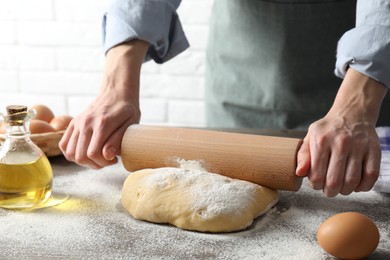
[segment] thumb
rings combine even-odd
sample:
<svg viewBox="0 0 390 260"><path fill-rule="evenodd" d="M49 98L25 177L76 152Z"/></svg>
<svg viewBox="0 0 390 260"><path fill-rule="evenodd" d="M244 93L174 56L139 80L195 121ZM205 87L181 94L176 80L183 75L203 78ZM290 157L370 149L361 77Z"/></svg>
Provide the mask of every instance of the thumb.
<svg viewBox="0 0 390 260"><path fill-rule="evenodd" d="M310 168L311 164L310 151L309 141L308 138L305 138L298 151L297 156L297 164L296 175L302 177L304 177L308 175Z"/></svg>
<svg viewBox="0 0 390 260"><path fill-rule="evenodd" d="M125 132L128 126L126 123L125 125L123 125L114 132L109 138L106 142L103 147L103 151L102 151L104 158L108 161L116 160L117 162L117 157L120 153L122 139Z"/></svg>

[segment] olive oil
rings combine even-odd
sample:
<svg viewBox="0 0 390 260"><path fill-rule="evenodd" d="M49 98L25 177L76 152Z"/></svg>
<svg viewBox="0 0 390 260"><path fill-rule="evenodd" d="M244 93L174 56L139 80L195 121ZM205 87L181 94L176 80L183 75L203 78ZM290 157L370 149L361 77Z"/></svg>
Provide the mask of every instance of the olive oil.
<svg viewBox="0 0 390 260"><path fill-rule="evenodd" d="M29 126L31 118L35 115L35 111L28 111L26 106L16 106L7 106L7 115L0 114L5 122L6 130L6 138L0 150L0 207L12 209L29 208L41 205L50 198L51 193L53 174L51 166L49 161L43 152L31 141L30 137Z"/></svg>
<svg viewBox="0 0 390 260"><path fill-rule="evenodd" d="M50 197L52 184L52 169L50 163L46 157L42 156L35 160L20 164L13 164L0 162L0 207L7 208L28 208L44 202ZM19 159L23 156L20 154L19 155L13 154Z"/></svg>

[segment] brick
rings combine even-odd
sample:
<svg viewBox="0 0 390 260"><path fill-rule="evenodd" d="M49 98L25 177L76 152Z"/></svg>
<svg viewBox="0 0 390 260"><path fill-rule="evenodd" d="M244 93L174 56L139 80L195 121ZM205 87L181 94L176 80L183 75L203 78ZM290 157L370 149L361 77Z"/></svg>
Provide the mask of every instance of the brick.
<svg viewBox="0 0 390 260"><path fill-rule="evenodd" d="M12 20L16 18L16 3L18 3L14 0L0 0L0 21L8 20ZM0 25L1 27L1 22Z"/></svg>
<svg viewBox="0 0 390 260"><path fill-rule="evenodd" d="M17 50L20 69L33 70L52 70L56 69L56 61L55 52L54 48L27 47L18 47Z"/></svg>
<svg viewBox="0 0 390 260"><path fill-rule="evenodd" d="M1 98L7 92L17 92L18 90L18 75L16 71L7 71L9 70L1 71L0 69L0 84Z"/></svg>
<svg viewBox="0 0 390 260"><path fill-rule="evenodd" d="M141 69L141 73L144 75L152 73L153 74L158 73L160 70L161 65L160 64L156 64L155 62L151 60L152 61L144 62Z"/></svg>
<svg viewBox="0 0 390 260"><path fill-rule="evenodd" d="M27 20L42 21L46 21L53 20L54 18L53 5L53 1L51 0L14 0L15 2L16 9L14 10L16 19L19 20Z"/></svg>
<svg viewBox="0 0 390 260"><path fill-rule="evenodd" d="M205 69L205 56L204 52L198 51L192 51L191 49L182 53L173 59L161 65L161 72L170 74L175 75L204 75Z"/></svg>
<svg viewBox="0 0 390 260"><path fill-rule="evenodd" d="M20 81L21 91L27 93L61 94L64 95L75 94L89 94L96 95L99 91L101 83L101 73L91 73L69 72L26 72L21 73Z"/></svg>
<svg viewBox="0 0 390 260"><path fill-rule="evenodd" d="M104 67L104 56L101 48L95 47L79 48L81 47L75 48L68 48L57 48L57 55L58 69L62 70L85 71L95 71L101 72Z"/></svg>
<svg viewBox="0 0 390 260"><path fill-rule="evenodd" d="M169 98L196 99L202 99L204 95L204 82L203 78L199 77L181 76L173 76L165 74L157 74L155 75L149 75L141 78L141 82L140 95L143 97L160 97Z"/></svg>
<svg viewBox="0 0 390 260"><path fill-rule="evenodd" d="M159 123L166 122L167 118L167 104L166 100L159 98L141 98L140 102L141 116L141 123Z"/></svg>
<svg viewBox="0 0 390 260"><path fill-rule="evenodd" d="M81 0L83 1L75 0L55 0L55 11L57 20L61 21L92 22L97 24L101 23L104 12L110 0L98 0L100 1L92 0Z"/></svg>
<svg viewBox="0 0 390 260"><path fill-rule="evenodd" d="M4 94L0 96L0 110L4 112L7 105L16 104L31 106L35 104L43 104L47 106L52 110L55 115L60 115L66 113L66 107L65 98L61 96L53 95L36 95L16 93L12 93L8 94Z"/></svg>
<svg viewBox="0 0 390 260"><path fill-rule="evenodd" d="M50 48L40 48L28 47L13 45L7 45L0 48L0 69L11 70L21 69L38 70L51 70L55 69L56 65L55 60L54 50Z"/></svg>
<svg viewBox="0 0 390 260"><path fill-rule="evenodd" d="M191 126L201 127L205 126L205 106L203 101L190 101L174 100L170 100L168 104L168 123L172 125L176 125Z"/></svg>
<svg viewBox="0 0 390 260"><path fill-rule="evenodd" d="M179 15L181 22L185 24L208 24L212 7L213 1L207 0L184 0L186 1L182 1L177 11Z"/></svg>
<svg viewBox="0 0 390 260"><path fill-rule="evenodd" d="M101 30L99 24L55 22L18 22L18 38L21 44L31 45L50 46L94 46L101 47Z"/></svg>
<svg viewBox="0 0 390 260"><path fill-rule="evenodd" d="M18 65L18 57L17 53L18 49L16 46L12 45L5 45L0 48L0 70L13 70L17 69Z"/></svg>
<svg viewBox="0 0 390 260"><path fill-rule="evenodd" d="M16 35L15 30L16 26L14 22L8 21L4 21L6 22L0 22L0 30L1 34L0 41L0 45L7 44L15 44L16 42Z"/></svg>
<svg viewBox="0 0 390 260"><path fill-rule="evenodd" d="M190 49L195 50L199 50L203 51L205 50L207 46L208 36L209 31L207 26L199 25L184 24L183 27L187 38L190 44Z"/></svg>

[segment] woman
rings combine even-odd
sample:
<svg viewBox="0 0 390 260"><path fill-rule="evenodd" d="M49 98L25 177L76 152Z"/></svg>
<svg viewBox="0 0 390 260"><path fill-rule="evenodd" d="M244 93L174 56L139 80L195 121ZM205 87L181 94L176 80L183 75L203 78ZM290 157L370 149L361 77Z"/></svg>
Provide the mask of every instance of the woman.
<svg viewBox="0 0 390 260"><path fill-rule="evenodd" d="M356 1L341 0L317 1L312 0L300 1L215 0L208 51L208 64L206 90L207 121L209 126L309 129L298 154L297 176L307 176L313 189L323 190L326 196L347 195L355 191L369 191L378 179L381 154L378 136L374 128L378 125L389 125L389 119L380 114L381 106L385 112L390 106L390 102L383 100L390 85L390 13L390 4L381 0L357 1L356 27L344 34L338 44L336 75L343 78L341 84L330 72L333 68L333 54L337 41L343 32L353 27ZM115 163L120 147L120 142L126 128L140 119L139 100L139 85L140 69L144 61L151 59L159 63L167 61L189 47L175 9L181 4L179 0L142 1L132 0L115 0L104 15L103 28L107 57L103 83L99 96L82 114L73 120L60 143L60 147L68 160L95 168L99 168Z"/></svg>

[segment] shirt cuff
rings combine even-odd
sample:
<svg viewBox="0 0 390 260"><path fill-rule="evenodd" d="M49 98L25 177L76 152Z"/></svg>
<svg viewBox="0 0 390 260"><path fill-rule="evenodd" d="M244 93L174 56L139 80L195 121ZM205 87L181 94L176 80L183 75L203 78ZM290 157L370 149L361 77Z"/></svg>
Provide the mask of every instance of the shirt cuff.
<svg viewBox="0 0 390 260"><path fill-rule="evenodd" d="M337 76L342 78L345 76L348 66L382 83L390 89L390 2L381 0L358 0L357 4L356 27L343 35L338 43L337 52L337 58L335 72Z"/></svg>
<svg viewBox="0 0 390 260"><path fill-rule="evenodd" d="M365 26L353 29L345 33L339 41L337 51L337 57L335 73L337 76L343 78L349 66L350 67L382 83L388 88L390 88L390 27L384 26Z"/></svg>
<svg viewBox="0 0 390 260"><path fill-rule="evenodd" d="M140 1L136 4L131 4L132 0L125 3L122 1L115 1L108 9L103 18L103 48L105 53L114 46L136 39L144 40L150 44L149 49L145 58L145 61L152 59L158 63L162 63L171 59L189 47L188 41L186 38L174 6L168 2L160 1Z"/></svg>

